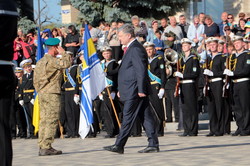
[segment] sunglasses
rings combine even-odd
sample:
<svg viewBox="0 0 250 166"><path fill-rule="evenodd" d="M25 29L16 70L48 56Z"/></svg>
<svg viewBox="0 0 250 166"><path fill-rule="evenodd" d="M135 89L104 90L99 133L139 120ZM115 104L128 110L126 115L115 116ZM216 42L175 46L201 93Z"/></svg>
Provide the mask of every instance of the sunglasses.
<svg viewBox="0 0 250 166"><path fill-rule="evenodd" d="M230 19L234 19L231 17L227 18Z"/></svg>

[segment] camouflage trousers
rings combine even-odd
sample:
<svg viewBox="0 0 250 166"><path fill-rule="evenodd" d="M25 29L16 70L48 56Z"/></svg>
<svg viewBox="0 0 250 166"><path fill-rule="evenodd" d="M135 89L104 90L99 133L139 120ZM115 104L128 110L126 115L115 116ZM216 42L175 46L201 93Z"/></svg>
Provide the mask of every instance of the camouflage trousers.
<svg viewBox="0 0 250 166"><path fill-rule="evenodd" d="M46 149L50 148L52 143L54 142L54 138L58 124L59 117L60 111L60 94L48 94L40 93L42 94L38 94L39 98L40 113L40 117L39 132L38 144L41 149Z"/></svg>

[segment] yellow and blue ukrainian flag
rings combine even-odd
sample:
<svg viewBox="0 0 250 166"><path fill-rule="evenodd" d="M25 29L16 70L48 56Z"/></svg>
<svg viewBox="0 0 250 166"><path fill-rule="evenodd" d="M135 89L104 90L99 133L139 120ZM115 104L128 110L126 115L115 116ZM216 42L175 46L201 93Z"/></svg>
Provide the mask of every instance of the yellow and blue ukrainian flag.
<svg viewBox="0 0 250 166"><path fill-rule="evenodd" d="M79 130L79 134L83 140L86 137L91 127L93 122L93 118L92 101L93 100L102 92L106 85L105 73L101 67L100 61L97 55L95 47L89 31L87 23L86 25L85 23L84 41L83 45L79 48L84 51L84 60L81 67L81 72L80 74L82 82L82 88L80 106L80 115Z"/></svg>

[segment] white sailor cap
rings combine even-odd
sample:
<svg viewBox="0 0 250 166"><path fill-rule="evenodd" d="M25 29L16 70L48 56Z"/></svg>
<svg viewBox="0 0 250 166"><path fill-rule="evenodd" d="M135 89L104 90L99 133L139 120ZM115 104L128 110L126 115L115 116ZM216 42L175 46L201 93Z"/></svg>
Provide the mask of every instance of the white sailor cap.
<svg viewBox="0 0 250 166"><path fill-rule="evenodd" d="M142 45L146 48L147 47L155 47L155 44L151 42L146 42Z"/></svg>
<svg viewBox="0 0 250 166"><path fill-rule="evenodd" d="M238 40L242 40L243 42L243 37L241 36L236 36L238 35L234 36L231 38L232 43L233 42L234 42Z"/></svg>
<svg viewBox="0 0 250 166"><path fill-rule="evenodd" d="M26 65L31 65L32 61L31 59L27 59L23 60L20 64L20 67L24 68Z"/></svg>
<svg viewBox="0 0 250 166"><path fill-rule="evenodd" d="M219 39L215 37L208 37L210 38L206 39L206 44L212 42L219 42Z"/></svg>
<svg viewBox="0 0 250 166"><path fill-rule="evenodd" d="M222 40L218 40L219 45L220 44L224 44L225 42Z"/></svg>
<svg viewBox="0 0 250 166"><path fill-rule="evenodd" d="M181 44L185 43L192 44L192 41L191 40L187 38L183 38L181 41Z"/></svg>
<svg viewBox="0 0 250 166"><path fill-rule="evenodd" d="M15 69L15 73L18 73L23 72L23 68L19 67L16 67Z"/></svg>
<svg viewBox="0 0 250 166"><path fill-rule="evenodd" d="M104 46L99 50L102 52L108 51L112 51L112 48L109 46Z"/></svg>
<svg viewBox="0 0 250 166"><path fill-rule="evenodd" d="M249 39L245 38L242 40L246 43L249 43L250 41Z"/></svg>
<svg viewBox="0 0 250 166"><path fill-rule="evenodd" d="M31 65L33 70L34 68L35 70L36 65L32 65L34 64Z"/></svg>

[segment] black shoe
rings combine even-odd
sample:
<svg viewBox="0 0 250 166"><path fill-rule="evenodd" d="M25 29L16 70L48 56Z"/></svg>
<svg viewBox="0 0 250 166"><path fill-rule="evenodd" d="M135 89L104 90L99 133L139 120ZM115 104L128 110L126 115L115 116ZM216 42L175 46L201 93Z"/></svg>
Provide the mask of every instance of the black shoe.
<svg viewBox="0 0 250 166"><path fill-rule="evenodd" d="M241 131L240 136L249 136L249 134L242 132Z"/></svg>
<svg viewBox="0 0 250 166"><path fill-rule="evenodd" d="M189 134L189 136L194 137L192 136L197 136L197 134Z"/></svg>
<svg viewBox="0 0 250 166"><path fill-rule="evenodd" d="M105 135L104 138L115 138L115 135Z"/></svg>
<svg viewBox="0 0 250 166"><path fill-rule="evenodd" d="M123 154L124 152L124 148L122 147L120 147L116 145L110 145L112 146L107 146L103 147L105 150L113 152L120 154Z"/></svg>
<svg viewBox="0 0 250 166"><path fill-rule="evenodd" d="M206 137L210 137L216 135L212 133L210 133L206 135Z"/></svg>
<svg viewBox="0 0 250 166"><path fill-rule="evenodd" d="M72 136L70 135L66 135L65 138L72 138Z"/></svg>
<svg viewBox="0 0 250 166"><path fill-rule="evenodd" d="M147 147L144 149L137 152L139 153L152 153L159 152L159 147Z"/></svg>
<svg viewBox="0 0 250 166"><path fill-rule="evenodd" d="M131 137L141 137L143 135L139 134L135 135L136 134L132 134Z"/></svg>
<svg viewBox="0 0 250 166"><path fill-rule="evenodd" d="M184 137L188 136L188 134L186 133L184 133L177 136Z"/></svg>
<svg viewBox="0 0 250 166"><path fill-rule="evenodd" d="M236 136L240 135L240 131L238 130L236 130L235 133L232 134L232 136Z"/></svg>

